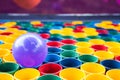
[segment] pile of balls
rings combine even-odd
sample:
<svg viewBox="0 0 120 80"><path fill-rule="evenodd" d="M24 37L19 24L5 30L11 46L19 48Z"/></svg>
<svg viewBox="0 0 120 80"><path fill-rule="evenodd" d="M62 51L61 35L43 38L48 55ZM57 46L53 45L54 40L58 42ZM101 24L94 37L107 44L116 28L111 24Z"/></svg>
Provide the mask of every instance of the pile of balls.
<svg viewBox="0 0 120 80"><path fill-rule="evenodd" d="M0 80L97 80L95 79L102 80L120 80L119 73L120 75L120 25L119 21L79 21L57 22L51 22L31 21L1 21L0 24Z"/></svg>

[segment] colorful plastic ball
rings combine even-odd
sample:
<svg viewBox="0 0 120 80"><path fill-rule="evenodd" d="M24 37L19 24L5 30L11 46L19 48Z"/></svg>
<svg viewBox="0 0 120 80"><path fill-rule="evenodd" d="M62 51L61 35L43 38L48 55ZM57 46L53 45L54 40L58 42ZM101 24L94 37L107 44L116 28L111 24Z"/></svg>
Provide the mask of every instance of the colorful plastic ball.
<svg viewBox="0 0 120 80"><path fill-rule="evenodd" d="M48 52L47 47L45 40L38 35L34 33L29 33L25 34L19 37L15 42L12 49L13 51L13 55L17 63L20 64L21 67L34 68L35 68L41 65L44 60L45 59Z"/></svg>

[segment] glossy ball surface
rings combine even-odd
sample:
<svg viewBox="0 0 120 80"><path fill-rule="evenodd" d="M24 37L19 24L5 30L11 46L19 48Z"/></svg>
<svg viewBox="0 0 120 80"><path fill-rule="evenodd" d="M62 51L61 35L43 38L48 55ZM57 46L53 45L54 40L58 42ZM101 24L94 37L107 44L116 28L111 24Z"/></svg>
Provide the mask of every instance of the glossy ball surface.
<svg viewBox="0 0 120 80"><path fill-rule="evenodd" d="M29 33L25 34L19 37L15 42L12 49L13 53L13 55L17 63L21 65L20 66L24 67L35 68L41 65L44 60L46 57L48 52L47 47L45 40L38 35L33 33Z"/></svg>

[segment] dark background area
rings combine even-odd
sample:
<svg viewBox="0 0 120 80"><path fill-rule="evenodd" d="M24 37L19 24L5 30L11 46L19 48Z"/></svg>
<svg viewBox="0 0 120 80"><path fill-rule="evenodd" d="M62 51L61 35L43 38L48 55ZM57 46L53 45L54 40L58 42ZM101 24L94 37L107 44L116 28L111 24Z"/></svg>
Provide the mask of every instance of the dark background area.
<svg viewBox="0 0 120 80"><path fill-rule="evenodd" d="M55 14L62 13L60 14L65 13L120 13L120 0L42 0L42 1L39 5L34 8L30 10L26 10L21 8L14 3L13 0L0 0L1 1L0 4L0 13L31 13L46 14Z"/></svg>

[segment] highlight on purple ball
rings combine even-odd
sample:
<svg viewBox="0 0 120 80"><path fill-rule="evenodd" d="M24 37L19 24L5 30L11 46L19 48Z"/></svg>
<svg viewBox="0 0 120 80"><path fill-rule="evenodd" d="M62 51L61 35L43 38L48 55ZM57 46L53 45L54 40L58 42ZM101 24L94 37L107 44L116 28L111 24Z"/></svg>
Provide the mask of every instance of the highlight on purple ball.
<svg viewBox="0 0 120 80"><path fill-rule="evenodd" d="M48 52L47 47L45 40L38 35L39 34L32 33L28 33L26 34L25 34L19 37L15 42L12 49L13 51L13 55L16 61L21 67L34 68L39 67L43 62L46 57Z"/></svg>

